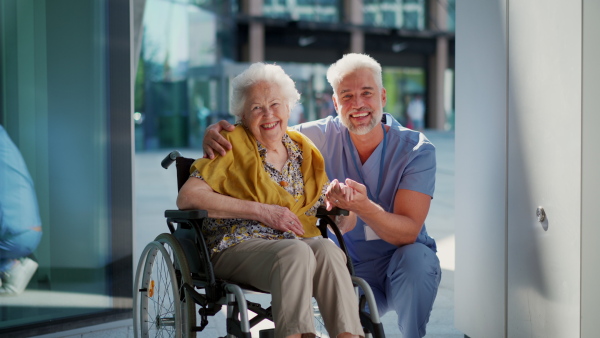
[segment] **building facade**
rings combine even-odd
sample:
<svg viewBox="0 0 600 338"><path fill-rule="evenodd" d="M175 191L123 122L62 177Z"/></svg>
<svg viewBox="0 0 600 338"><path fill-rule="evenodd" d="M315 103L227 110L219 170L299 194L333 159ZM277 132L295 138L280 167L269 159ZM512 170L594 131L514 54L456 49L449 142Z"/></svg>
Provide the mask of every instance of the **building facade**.
<svg viewBox="0 0 600 338"><path fill-rule="evenodd" d="M274 62L282 66L296 82L302 98L297 117L292 122L308 121L335 114L331 101L332 91L325 78L327 67L348 52L366 53L377 59L383 66L384 85L389 96L386 110L407 126L412 125L406 114L407 106L417 96L425 98L426 128L446 130L453 128L454 0L248 0L206 1L194 0L175 2L160 0L135 0L139 8L143 6L143 18L136 21L139 58L136 86L136 146L138 150L174 147L200 148L204 128L215 121L232 118L228 112L229 80L253 62Z"/></svg>

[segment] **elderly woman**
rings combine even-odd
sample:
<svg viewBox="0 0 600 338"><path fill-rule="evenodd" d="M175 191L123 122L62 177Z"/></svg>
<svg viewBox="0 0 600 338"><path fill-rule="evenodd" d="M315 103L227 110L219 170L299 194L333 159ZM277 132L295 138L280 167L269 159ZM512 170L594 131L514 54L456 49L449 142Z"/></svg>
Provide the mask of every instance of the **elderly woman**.
<svg viewBox="0 0 600 338"><path fill-rule="evenodd" d="M250 285L271 293L276 337L300 337L302 333L314 336L312 297L316 298L328 332L333 337L356 337L362 334L357 302L343 252L331 241L321 238L316 223L316 209L324 203L324 194L328 183L321 154L304 135L287 129L291 109L300 97L292 80L279 66L256 63L232 80L231 111L239 120L235 130L223 135L235 146L224 156L213 159L198 159L191 168L191 177L181 189L177 201L179 209L206 209L210 218L205 221L203 230L212 253L212 259L216 277ZM355 222L355 216L351 214L345 222Z"/></svg>

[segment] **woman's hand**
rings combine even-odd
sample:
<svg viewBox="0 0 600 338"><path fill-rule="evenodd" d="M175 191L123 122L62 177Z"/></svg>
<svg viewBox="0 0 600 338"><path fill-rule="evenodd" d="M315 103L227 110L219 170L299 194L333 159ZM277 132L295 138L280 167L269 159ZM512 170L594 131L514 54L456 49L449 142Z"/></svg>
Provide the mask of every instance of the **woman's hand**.
<svg viewBox="0 0 600 338"><path fill-rule="evenodd" d="M213 159L215 155L214 154L215 152L220 154L220 155L225 157L226 151L233 149L231 143L224 138L220 133L221 130L234 131L235 126L224 120L222 120L217 123L211 125L206 129L204 138L203 139L203 143L204 157L207 158Z"/></svg>
<svg viewBox="0 0 600 338"><path fill-rule="evenodd" d="M261 204L261 219L258 220L265 225L277 230L284 232L291 231L298 236L304 235L304 230L300 221L296 215L287 208L277 205Z"/></svg>
<svg viewBox="0 0 600 338"><path fill-rule="evenodd" d="M356 195L356 191L346 184L340 182L335 178L330 184L327 189L325 196L325 206L328 211L335 207L346 209L343 205L354 200Z"/></svg>

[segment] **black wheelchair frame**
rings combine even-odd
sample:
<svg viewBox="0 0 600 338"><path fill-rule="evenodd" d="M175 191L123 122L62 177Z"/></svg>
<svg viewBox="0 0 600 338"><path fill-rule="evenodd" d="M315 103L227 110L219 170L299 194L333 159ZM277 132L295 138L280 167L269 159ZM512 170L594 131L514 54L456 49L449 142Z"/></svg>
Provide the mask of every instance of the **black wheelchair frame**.
<svg viewBox="0 0 600 338"><path fill-rule="evenodd" d="M216 315L225 304L227 310L226 327L226 337L251 337L250 329L265 319L272 321L271 307L264 308L259 304L246 300L245 293L267 293L250 286L233 283L216 278L202 231L203 220L208 216L206 210L165 210L165 216L170 233L159 234L154 241L146 246L140 258L136 272L134 290L134 337L152 337L156 336L181 337L195 337L197 332L203 331L208 324L208 318ZM348 211L336 209L330 211L320 208L316 216L320 219L319 228L323 237L327 238L329 228L335 235L347 258L347 264L358 298L358 289L363 290L359 300L359 315L366 337L384 338L385 334L379 316L372 291L367 283L354 275L354 269L341 233L329 215L347 215ZM166 169L175 161L177 169L178 191L189 177L189 170L194 159L182 157L178 151L172 151L160 164ZM261 338L273 336L273 329L260 331ZM256 315L249 320L248 310ZM201 322L196 323L198 313ZM368 303L370 311L365 310Z"/></svg>

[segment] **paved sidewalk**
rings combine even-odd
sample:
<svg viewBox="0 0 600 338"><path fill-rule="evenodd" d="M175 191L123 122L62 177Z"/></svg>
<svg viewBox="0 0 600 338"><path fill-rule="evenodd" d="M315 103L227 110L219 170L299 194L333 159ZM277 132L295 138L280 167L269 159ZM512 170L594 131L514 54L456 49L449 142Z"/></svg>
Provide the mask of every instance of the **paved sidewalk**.
<svg viewBox="0 0 600 338"><path fill-rule="evenodd" d="M438 253L443 271L441 283L427 329L427 337L462 338L463 334L454 328L454 178L454 132L425 131L426 135L437 148L437 164L436 189L430 212L426 221L428 232L437 241ZM139 257L144 246L160 233L168 231L163 215L165 209L174 209L177 191L175 169L164 170L160 166L160 161L168 154L169 150L154 152L137 152L135 161L136 217L134 231L134 257ZM212 337L225 336L225 314L220 314L211 320L210 324L198 337ZM390 338L402 338L396 323L397 319L395 313L387 313L382 319L386 336ZM179 149L185 157L202 157L201 151ZM268 304L268 296L251 296L252 301ZM260 330L265 327L258 327L252 332Z"/></svg>

